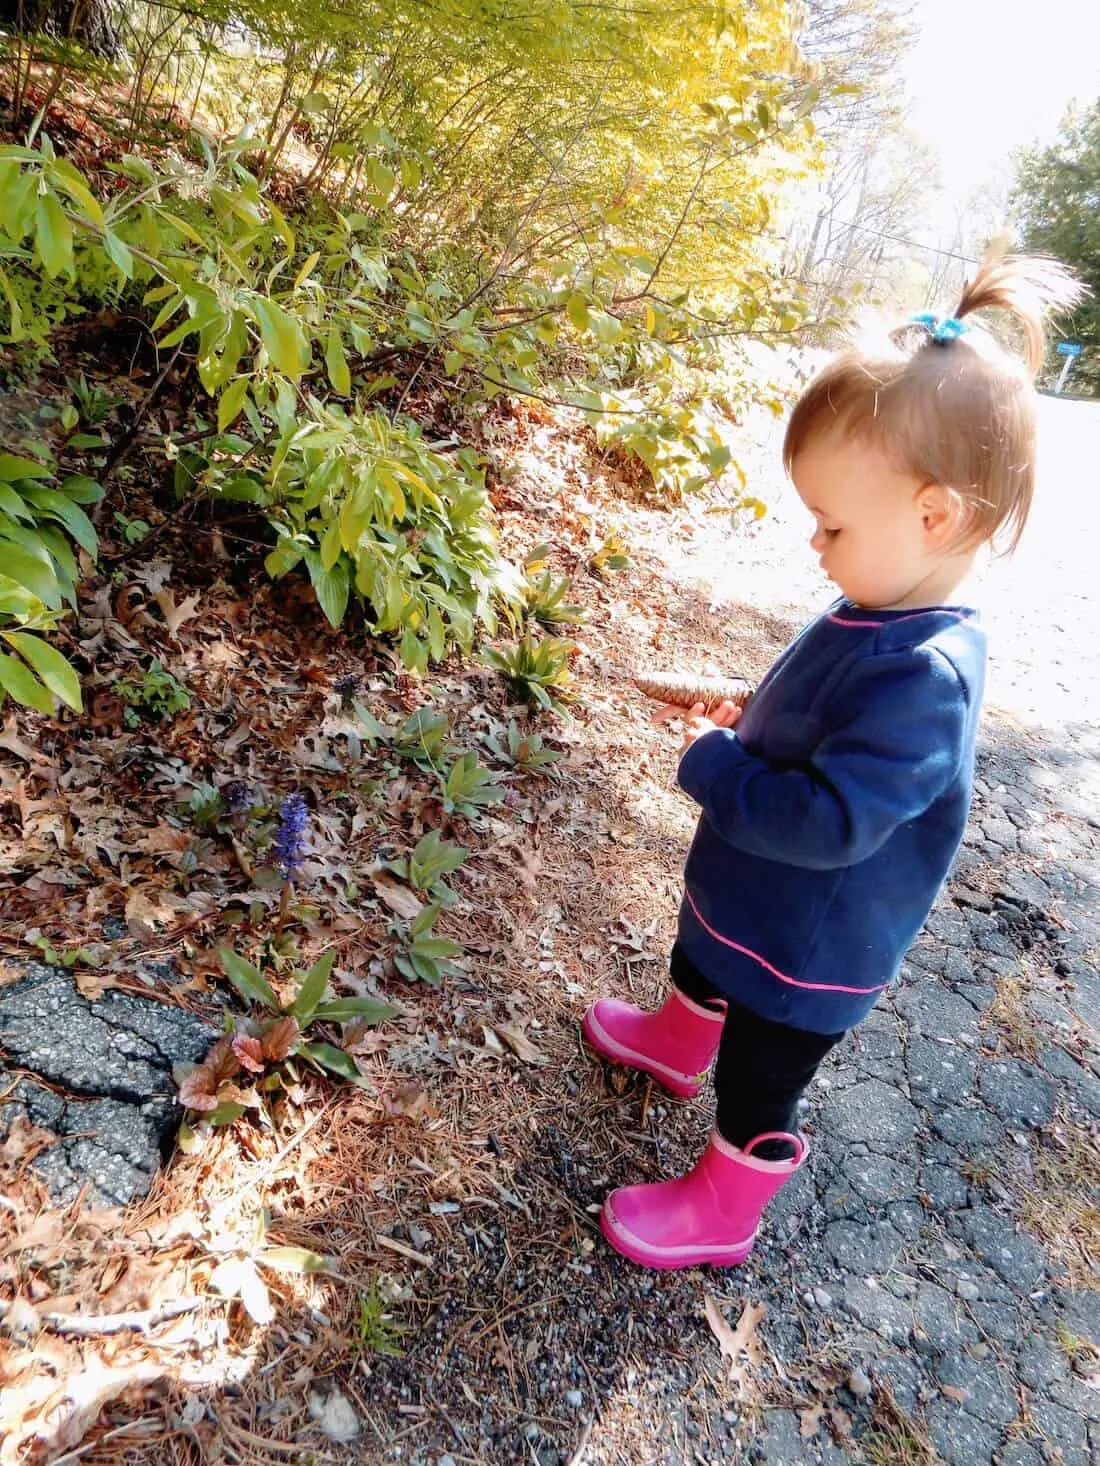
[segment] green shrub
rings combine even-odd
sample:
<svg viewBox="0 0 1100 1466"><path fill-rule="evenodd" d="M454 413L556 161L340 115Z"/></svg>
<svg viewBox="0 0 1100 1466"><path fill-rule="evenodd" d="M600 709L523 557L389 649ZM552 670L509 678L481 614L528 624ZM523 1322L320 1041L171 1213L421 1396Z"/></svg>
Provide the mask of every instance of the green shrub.
<svg viewBox="0 0 1100 1466"><path fill-rule="evenodd" d="M94 560L97 550L96 532L82 506L99 500L99 487L87 477L73 476L57 483L53 465L22 455L0 452L0 638L14 654L0 652L0 704L8 696L23 705L52 714L57 697L78 712L82 706L78 675L64 657L42 637L57 627L66 604L75 607L79 565L70 540Z"/></svg>
<svg viewBox="0 0 1100 1466"><path fill-rule="evenodd" d="M400 654L408 667L421 671L445 656L451 645L468 651L479 628L496 629L498 601L516 601L520 585L516 570L499 556L489 518L482 468L468 449L445 455L428 447L418 426L404 419L393 423L381 412L356 408L349 413L314 403L311 421L289 423L271 461L268 511L280 540L265 562L271 575L280 576L304 561L320 604L332 626L340 626L352 594L365 604L372 631L397 635Z"/></svg>

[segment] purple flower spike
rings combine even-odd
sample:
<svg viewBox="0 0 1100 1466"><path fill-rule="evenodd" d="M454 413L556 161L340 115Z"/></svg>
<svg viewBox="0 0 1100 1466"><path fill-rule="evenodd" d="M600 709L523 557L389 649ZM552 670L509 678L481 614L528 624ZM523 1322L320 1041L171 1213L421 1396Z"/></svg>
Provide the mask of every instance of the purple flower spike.
<svg viewBox="0 0 1100 1466"><path fill-rule="evenodd" d="M333 689L340 696L342 707L346 712L351 709L355 696L359 689L360 679L357 674L346 674L334 680Z"/></svg>
<svg viewBox="0 0 1100 1466"><path fill-rule="evenodd" d="M279 825L274 845L276 864L287 881L292 881L304 862L307 852L309 813L304 797L299 792L286 796L281 806Z"/></svg>
<svg viewBox="0 0 1100 1466"><path fill-rule="evenodd" d="M222 792L228 813L232 816L239 816L244 814L252 807L253 801L252 791L249 785L241 780L232 780L224 788Z"/></svg>

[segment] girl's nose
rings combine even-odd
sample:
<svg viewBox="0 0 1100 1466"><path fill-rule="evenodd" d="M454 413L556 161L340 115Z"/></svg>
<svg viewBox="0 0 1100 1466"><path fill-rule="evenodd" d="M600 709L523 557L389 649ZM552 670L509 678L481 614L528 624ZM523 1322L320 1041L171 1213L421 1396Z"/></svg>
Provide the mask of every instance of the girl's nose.
<svg viewBox="0 0 1100 1466"><path fill-rule="evenodd" d="M823 550L827 541L824 529L819 527L815 531L811 539L811 549L816 553L820 554Z"/></svg>

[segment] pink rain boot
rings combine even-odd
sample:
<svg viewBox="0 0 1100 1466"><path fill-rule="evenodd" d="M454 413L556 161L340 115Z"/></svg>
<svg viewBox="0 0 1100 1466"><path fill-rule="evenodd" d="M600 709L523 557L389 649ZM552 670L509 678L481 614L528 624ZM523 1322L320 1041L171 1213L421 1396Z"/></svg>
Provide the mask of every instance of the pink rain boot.
<svg viewBox="0 0 1100 1466"><path fill-rule="evenodd" d="M698 1092L719 1045L726 1010L707 1009L673 988L660 1010L652 1014L624 1001L601 999L586 1011L581 1025L585 1037L596 1050L614 1062L631 1066L654 1076L668 1090L681 1097L693 1098Z"/></svg>
<svg viewBox="0 0 1100 1466"><path fill-rule="evenodd" d="M675 1269L707 1263L717 1266L739 1265L751 1253L763 1207L803 1163L808 1149L804 1136L773 1131L756 1137L742 1151L714 1132L695 1170L676 1180L617 1189L606 1199L600 1217L602 1232L613 1247L633 1261L653 1269ZM773 1139L787 1140L796 1149L793 1158L767 1162L751 1153L761 1142Z"/></svg>

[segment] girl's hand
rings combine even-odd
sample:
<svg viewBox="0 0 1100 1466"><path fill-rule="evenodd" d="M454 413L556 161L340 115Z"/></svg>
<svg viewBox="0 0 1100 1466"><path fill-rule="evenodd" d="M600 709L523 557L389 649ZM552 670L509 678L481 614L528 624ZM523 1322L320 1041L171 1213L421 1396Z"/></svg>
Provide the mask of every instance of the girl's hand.
<svg viewBox="0 0 1100 1466"><path fill-rule="evenodd" d="M678 715L684 717L686 726L684 739L680 752L684 752L705 734L720 728L732 728L739 720L743 709L730 702L722 702L711 709L709 715L704 704L697 704L685 713L681 707L664 706L655 713L653 719L654 723L663 723Z"/></svg>

